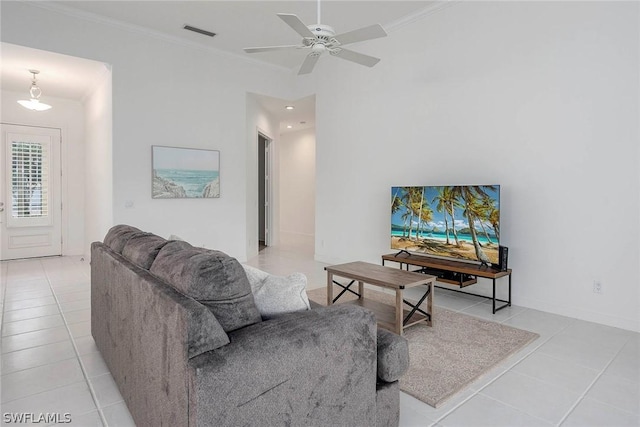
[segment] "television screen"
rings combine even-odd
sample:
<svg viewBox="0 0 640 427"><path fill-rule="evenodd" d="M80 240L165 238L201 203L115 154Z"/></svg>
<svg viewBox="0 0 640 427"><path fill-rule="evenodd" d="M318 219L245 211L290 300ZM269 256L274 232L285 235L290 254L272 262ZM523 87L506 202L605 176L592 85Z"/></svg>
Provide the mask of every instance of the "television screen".
<svg viewBox="0 0 640 427"><path fill-rule="evenodd" d="M391 248L411 252L447 258L493 264L498 264L500 230L499 226L500 212L500 185L481 185L477 186L427 186L391 187Z"/></svg>

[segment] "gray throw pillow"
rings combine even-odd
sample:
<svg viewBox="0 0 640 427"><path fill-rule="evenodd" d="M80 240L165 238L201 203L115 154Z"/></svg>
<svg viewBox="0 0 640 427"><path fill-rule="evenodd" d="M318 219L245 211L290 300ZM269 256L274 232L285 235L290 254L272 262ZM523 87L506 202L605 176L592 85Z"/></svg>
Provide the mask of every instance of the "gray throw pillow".
<svg viewBox="0 0 640 427"><path fill-rule="evenodd" d="M243 265L253 293L255 303L263 319L267 319L279 314L305 310L309 310L310 306L306 291L307 279L305 275L301 273L293 273L285 277L273 275L251 266Z"/></svg>
<svg viewBox="0 0 640 427"><path fill-rule="evenodd" d="M134 234L126 243L122 251L123 256L133 263L144 269L148 270L151 266L157 255L164 245L166 245L168 241L158 236L148 233L144 233L142 234Z"/></svg>
<svg viewBox="0 0 640 427"><path fill-rule="evenodd" d="M132 226L121 224L113 227L107 232L103 243L116 253L121 254L126 244L132 237L147 234Z"/></svg>
<svg viewBox="0 0 640 427"><path fill-rule="evenodd" d="M183 241L169 241L161 249L153 262L149 271L155 276L164 281L182 293L194 299L209 308L225 331L229 332L261 321L261 316L255 304L250 285L242 267L238 261L222 252L200 248L195 248Z"/></svg>

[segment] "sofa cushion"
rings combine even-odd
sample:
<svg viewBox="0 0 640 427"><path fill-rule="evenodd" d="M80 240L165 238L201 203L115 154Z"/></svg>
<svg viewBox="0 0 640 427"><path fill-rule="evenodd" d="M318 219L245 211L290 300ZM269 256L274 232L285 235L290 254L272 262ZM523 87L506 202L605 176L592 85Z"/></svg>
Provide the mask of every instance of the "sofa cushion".
<svg viewBox="0 0 640 427"><path fill-rule="evenodd" d="M134 227L128 225L124 225L120 224L113 227L108 231L104 239L103 243L116 253L121 254L125 246L129 239L135 235L144 235L145 233L138 229Z"/></svg>
<svg viewBox="0 0 640 427"><path fill-rule="evenodd" d="M403 337L386 330L378 328L377 335L377 375L380 380L387 382L393 382L398 380L405 373L409 366L409 362L408 341Z"/></svg>
<svg viewBox="0 0 640 427"><path fill-rule="evenodd" d="M232 331L261 321L261 316L255 304L248 280L243 268L237 260L219 251L191 247L187 242L170 241L161 249L151 267L150 272L184 294L193 298L208 307L226 332Z"/></svg>
<svg viewBox="0 0 640 427"><path fill-rule="evenodd" d="M301 273L293 273L286 277L273 275L251 266L243 265L250 284L256 305L263 319L269 319L275 315L297 311L307 310L310 309L309 301L306 292L307 279L305 275Z"/></svg>
<svg viewBox="0 0 640 427"><path fill-rule="evenodd" d="M140 267L147 270L150 268L157 255L162 248L168 241L161 237L150 233L144 233L140 234L135 234L126 242L122 251L122 255L130 261Z"/></svg>

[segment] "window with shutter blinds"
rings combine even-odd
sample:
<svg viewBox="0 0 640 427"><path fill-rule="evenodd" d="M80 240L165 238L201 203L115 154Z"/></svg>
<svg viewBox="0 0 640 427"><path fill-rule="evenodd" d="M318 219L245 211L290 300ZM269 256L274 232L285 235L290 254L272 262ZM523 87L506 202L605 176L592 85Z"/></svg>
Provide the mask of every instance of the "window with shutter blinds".
<svg viewBox="0 0 640 427"><path fill-rule="evenodd" d="M34 142L11 142L11 161L12 173L11 178L12 200L12 216L16 218L37 217L47 217L49 213L49 152L48 145Z"/></svg>

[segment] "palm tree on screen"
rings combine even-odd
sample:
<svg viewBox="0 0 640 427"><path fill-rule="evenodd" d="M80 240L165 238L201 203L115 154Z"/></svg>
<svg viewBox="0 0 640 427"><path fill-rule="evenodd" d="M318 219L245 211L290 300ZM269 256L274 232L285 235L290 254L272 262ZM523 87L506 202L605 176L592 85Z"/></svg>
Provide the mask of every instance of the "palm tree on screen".
<svg viewBox="0 0 640 427"><path fill-rule="evenodd" d="M455 208L463 208L463 204L459 201L462 199L462 187L458 186L453 186L451 187L447 187L449 193L448 196L448 210L452 220L452 229L455 241L456 246L460 247L460 244L455 226Z"/></svg>
<svg viewBox="0 0 640 427"><path fill-rule="evenodd" d="M480 205L478 209L480 216L478 219L487 240L490 245L494 243L488 233L485 226L485 222L491 224L492 228L493 228L497 238L498 238L498 232L496 228L496 224L491 221L491 216L494 211L496 211L493 199L487 195L481 199Z"/></svg>
<svg viewBox="0 0 640 427"><path fill-rule="evenodd" d="M444 213L445 226L446 242L447 245L450 245L449 229L448 220L448 215L454 216L451 210L451 200L452 194L449 187L443 187L438 188L438 193L431 202L433 203L437 203L436 207L436 211Z"/></svg>
<svg viewBox="0 0 640 427"><path fill-rule="evenodd" d="M498 241L500 240L500 228L499 224L500 212L498 208L497 208L492 204L489 210L488 215L488 221L491 223Z"/></svg>
<svg viewBox="0 0 640 427"><path fill-rule="evenodd" d="M415 198L416 196L415 187L404 187L404 193L402 201L405 206L407 211L403 217L408 219L409 227L408 234L408 238L412 240L412 234L414 222L414 218L416 211L414 204ZM417 236L417 229L416 231L416 238Z"/></svg>
<svg viewBox="0 0 640 427"><path fill-rule="evenodd" d="M481 205L480 200L486 197L490 197L486 192L484 188L495 191L495 186L487 186L483 188L483 186L462 186L460 187L454 187L455 191L459 193L465 204L465 208L463 213L467 218L476 256L478 260L485 264L490 262L488 258L482 249L479 243L475 227L475 220L481 216Z"/></svg>
<svg viewBox="0 0 640 427"><path fill-rule="evenodd" d="M412 212L410 208L410 195L409 191L410 187L403 187L398 191L402 190L402 194L399 198L400 208L404 208L404 212L401 217L403 221L403 238L411 238L411 230ZM409 233L407 236L407 225L409 223Z"/></svg>
<svg viewBox="0 0 640 427"><path fill-rule="evenodd" d="M415 195L416 201L414 204L414 209L418 217L418 225L421 236L424 232L425 227L433 218L433 212L430 207L427 200L424 196L425 187L418 188L417 187L415 191Z"/></svg>

